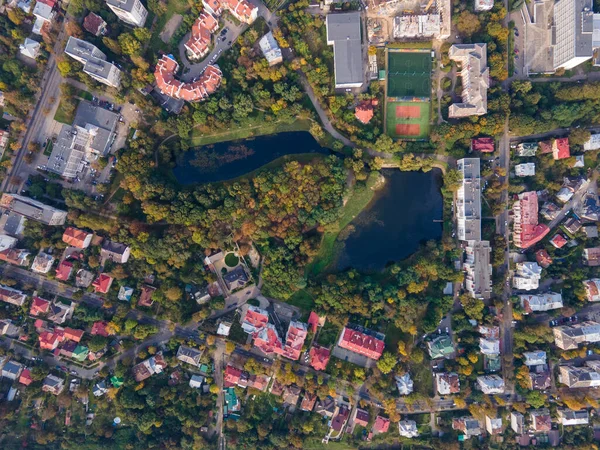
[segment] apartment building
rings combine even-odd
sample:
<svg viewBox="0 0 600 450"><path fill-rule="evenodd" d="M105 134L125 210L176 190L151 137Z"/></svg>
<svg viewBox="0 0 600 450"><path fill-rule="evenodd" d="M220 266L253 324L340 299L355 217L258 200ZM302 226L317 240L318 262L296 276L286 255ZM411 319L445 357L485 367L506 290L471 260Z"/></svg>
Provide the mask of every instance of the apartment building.
<svg viewBox="0 0 600 450"><path fill-rule="evenodd" d="M553 331L555 339L555 344L560 348L564 350L569 350L578 348L579 344L586 343L600 342L600 324L593 321L587 321L571 325L565 325L554 327Z"/></svg>
<svg viewBox="0 0 600 450"><path fill-rule="evenodd" d="M489 69L487 66L487 45L482 43L474 44L456 44L451 47L449 51L449 58L460 64L460 73L463 88L462 93L462 102L451 104L449 110L449 118L459 118L477 115L483 115L487 113L487 90L489 87Z"/></svg>
<svg viewBox="0 0 600 450"><path fill-rule="evenodd" d="M457 166L463 177L463 180L457 192L456 199L457 234L460 241L481 241L481 195L480 172L480 162L479 158L464 158L457 161Z"/></svg>
<svg viewBox="0 0 600 450"><path fill-rule="evenodd" d="M65 53L78 61L84 65L83 71L100 83L117 88L120 86L121 71L113 64L106 61L106 55L95 46L89 42L70 36L65 49Z"/></svg>
<svg viewBox="0 0 600 450"><path fill-rule="evenodd" d="M140 0L106 0L107 5L117 16L121 20L133 26L139 27L143 27L149 13Z"/></svg>

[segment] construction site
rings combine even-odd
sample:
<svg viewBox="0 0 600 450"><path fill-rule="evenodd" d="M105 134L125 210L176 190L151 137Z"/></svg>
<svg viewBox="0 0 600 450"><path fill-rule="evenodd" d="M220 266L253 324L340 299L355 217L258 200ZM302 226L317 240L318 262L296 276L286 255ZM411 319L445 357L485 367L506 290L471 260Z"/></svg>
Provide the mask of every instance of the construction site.
<svg viewBox="0 0 600 450"><path fill-rule="evenodd" d="M376 46L399 40L414 40L445 39L450 36L451 24L451 0L369 0L367 11L367 20L369 44Z"/></svg>

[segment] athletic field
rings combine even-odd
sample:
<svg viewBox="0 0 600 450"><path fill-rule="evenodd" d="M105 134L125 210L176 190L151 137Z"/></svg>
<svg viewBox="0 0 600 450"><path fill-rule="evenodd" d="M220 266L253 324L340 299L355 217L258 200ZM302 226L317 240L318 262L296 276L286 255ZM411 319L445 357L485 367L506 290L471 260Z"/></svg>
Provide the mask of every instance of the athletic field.
<svg viewBox="0 0 600 450"><path fill-rule="evenodd" d="M386 132L391 138L414 139L426 139L429 133L430 115L431 78L432 62L430 49L423 50L419 49L391 49L387 48L387 57L386 114Z"/></svg>

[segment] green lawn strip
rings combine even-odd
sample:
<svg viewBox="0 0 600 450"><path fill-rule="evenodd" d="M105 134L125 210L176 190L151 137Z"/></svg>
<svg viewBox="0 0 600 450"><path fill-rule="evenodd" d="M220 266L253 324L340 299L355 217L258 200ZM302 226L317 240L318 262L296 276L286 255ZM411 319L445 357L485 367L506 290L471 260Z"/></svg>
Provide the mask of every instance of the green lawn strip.
<svg viewBox="0 0 600 450"><path fill-rule="evenodd" d="M58 107L54 117L54 120L60 123L67 124L72 124L74 119L75 113L75 112L77 108L76 106L72 114L67 114L65 110L64 109L64 105L62 100L61 100ZM77 104L80 101L76 99Z"/></svg>
<svg viewBox="0 0 600 450"><path fill-rule="evenodd" d="M300 119L290 123L281 122L263 123L258 125L240 128L236 130L231 130L207 135L203 135L193 131L190 144L195 147L229 141L244 139L251 137L294 131L307 131L310 129L311 121L307 119Z"/></svg>
<svg viewBox="0 0 600 450"><path fill-rule="evenodd" d="M308 275L316 276L329 266L335 260L336 248L336 240L338 235L369 203L372 199L375 193L373 188L377 182L379 175L378 173L371 173L368 178L366 184L360 187L355 186L351 195L342 210L342 214L336 225L332 226L330 230L326 231L323 237L319 253L315 258L312 263L307 266L306 273Z"/></svg>
<svg viewBox="0 0 600 450"><path fill-rule="evenodd" d="M433 376L428 363L424 362L420 364L411 364L410 371L411 377L414 383L415 388L415 392L416 392L429 397L433 396Z"/></svg>
<svg viewBox="0 0 600 450"><path fill-rule="evenodd" d="M85 90L78 90L77 93L77 95L81 98L85 100L92 101L93 97L93 95L89 92Z"/></svg>
<svg viewBox="0 0 600 450"><path fill-rule="evenodd" d="M326 321L325 324L319 332L317 340L316 340L319 345L326 347L330 347L335 343L340 330L338 327L329 321Z"/></svg>
<svg viewBox="0 0 600 450"><path fill-rule="evenodd" d="M297 307L304 311L312 311L314 304L314 298L307 290L303 289L294 293L286 302L293 306Z"/></svg>
<svg viewBox="0 0 600 450"><path fill-rule="evenodd" d="M167 3L167 8L165 13L158 16L154 25L152 35L150 40L149 47L154 54L159 50L168 50L168 45L161 40L160 35L163 29L171 17L176 14L180 14L183 16L190 8L188 4L185 0L169 0Z"/></svg>
<svg viewBox="0 0 600 450"><path fill-rule="evenodd" d="M53 144L52 140L48 140L48 142L44 150L43 154L46 156L50 156L53 148Z"/></svg>

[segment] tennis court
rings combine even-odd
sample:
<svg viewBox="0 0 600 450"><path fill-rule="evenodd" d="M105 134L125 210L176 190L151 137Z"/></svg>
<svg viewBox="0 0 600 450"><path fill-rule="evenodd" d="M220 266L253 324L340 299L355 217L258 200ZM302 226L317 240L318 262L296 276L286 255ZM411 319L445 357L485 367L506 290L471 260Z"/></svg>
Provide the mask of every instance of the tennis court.
<svg viewBox="0 0 600 450"><path fill-rule="evenodd" d="M388 50L388 76L387 97L425 97L429 98L431 94L431 73L432 65L430 52L414 51L416 52L404 51L396 51Z"/></svg>
<svg viewBox="0 0 600 450"><path fill-rule="evenodd" d="M395 102L388 99L387 102L386 127L388 135L393 138L416 139L424 139L428 137L430 126L430 102Z"/></svg>

